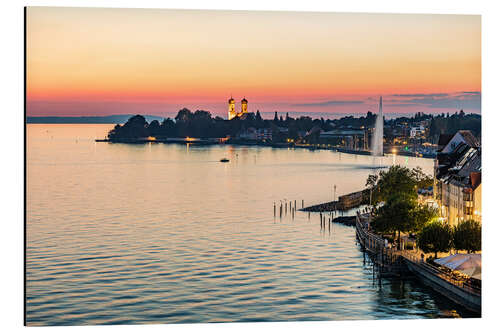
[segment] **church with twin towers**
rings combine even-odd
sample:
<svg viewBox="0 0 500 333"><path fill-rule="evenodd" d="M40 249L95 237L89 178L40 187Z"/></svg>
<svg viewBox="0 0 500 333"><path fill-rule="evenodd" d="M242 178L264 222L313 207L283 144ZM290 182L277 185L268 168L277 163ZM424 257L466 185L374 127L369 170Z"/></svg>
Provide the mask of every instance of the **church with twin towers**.
<svg viewBox="0 0 500 333"><path fill-rule="evenodd" d="M235 108L235 101L232 96L231 96L229 100L228 101L228 120L230 120L237 117L241 117L248 112L248 101L244 97L241 101L241 111L237 112Z"/></svg>

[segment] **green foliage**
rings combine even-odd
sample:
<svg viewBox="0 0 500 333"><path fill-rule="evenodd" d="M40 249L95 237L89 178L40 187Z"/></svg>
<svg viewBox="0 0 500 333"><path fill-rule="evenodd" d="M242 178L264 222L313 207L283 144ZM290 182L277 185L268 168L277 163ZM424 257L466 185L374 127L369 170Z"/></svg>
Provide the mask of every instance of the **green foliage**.
<svg viewBox="0 0 500 333"><path fill-rule="evenodd" d="M374 188L376 186L378 178L378 175L372 174L370 174L367 179L366 184L365 186L370 188Z"/></svg>
<svg viewBox="0 0 500 333"><path fill-rule="evenodd" d="M422 230L425 225L436 220L439 216L439 210L426 205L417 205L412 212L412 216L414 219L415 228L412 231L418 232Z"/></svg>
<svg viewBox="0 0 500 333"><path fill-rule="evenodd" d="M288 129L288 135L281 136L276 139L280 142L288 138L299 139L299 132L307 132L316 127L324 131L328 131L334 128L372 128L375 122L376 115L370 112L360 117L347 116L339 119L313 119L307 116L303 116L296 118L287 115L285 119L276 112L273 120L263 119L259 110L255 115L248 113L245 120L237 117L229 121L217 116L213 118L208 111L200 110L193 112L183 107L174 119L165 119L160 125L143 123L139 116L134 116L124 125L118 125L107 134L111 140L132 139L150 136L161 137L225 137L229 135L234 136L242 129L251 127L258 128L270 128L274 126ZM446 117L445 115L435 116L419 113L412 117L401 117L389 120L384 120L385 124L392 128L403 125L410 126L415 123L427 119L431 121L430 129L431 137L436 140L440 133L454 133L459 129L470 129L477 137L480 133L481 116L472 114L466 115L462 112ZM319 132L315 132L314 135L303 137L303 141L311 144L318 143ZM423 188L431 185L427 178L427 183L419 183L419 187ZM385 135L390 137L391 130Z"/></svg>
<svg viewBox="0 0 500 333"><path fill-rule="evenodd" d="M392 196L396 196L400 195L412 198L417 198L417 181L412 170L406 167L396 165L391 167L386 171L382 171L379 173L377 182L372 194L372 203L377 204L383 201L387 201ZM366 183L373 181L369 178Z"/></svg>
<svg viewBox="0 0 500 333"><path fill-rule="evenodd" d="M386 171L382 171L377 175L369 175L366 182L366 186L372 189L372 204L377 205L378 203L387 201L390 196L399 195L413 198L417 198L417 189L422 188L427 188L433 185L433 178L430 176L425 174L419 166L413 169L397 165L396 165L391 167Z"/></svg>
<svg viewBox="0 0 500 333"><path fill-rule="evenodd" d="M377 232L384 233L407 232L418 232L428 223L435 219L438 215L437 210L425 205L419 205L413 197L402 194L392 196L386 201L384 205L376 210L373 222L373 227Z"/></svg>
<svg viewBox="0 0 500 333"><path fill-rule="evenodd" d="M481 250L481 225L479 222L472 220L467 220L461 222L455 227L453 237L453 242L455 249L460 250L464 250L469 253L479 251Z"/></svg>
<svg viewBox="0 0 500 333"><path fill-rule="evenodd" d="M109 132L108 137L112 139L120 137L123 138L139 138L148 136L148 132L147 128L148 124L145 119L142 115L137 115L130 118L123 126L117 125Z"/></svg>
<svg viewBox="0 0 500 333"><path fill-rule="evenodd" d="M417 241L417 245L423 252L428 253L434 253L436 258L438 252L447 252L452 248L453 232L452 228L447 224L442 223L438 221L436 221L425 225L422 230L418 236Z"/></svg>
<svg viewBox="0 0 500 333"><path fill-rule="evenodd" d="M426 175L420 167L415 167L417 168L412 169L412 178L416 181L417 185L416 183L418 189L425 189L431 186L433 186L433 177L429 175Z"/></svg>
<svg viewBox="0 0 500 333"><path fill-rule="evenodd" d="M373 205L384 201L384 204L375 211L375 216L372 225L376 232L383 233L418 232L428 223L435 219L438 215L437 210L425 205L418 204L417 200L417 188L419 183L425 182L428 176L424 174L420 168L411 169L400 166L392 166L389 170L380 172L379 175L370 175L367 180L366 186L373 188L372 199Z"/></svg>
<svg viewBox="0 0 500 333"><path fill-rule="evenodd" d="M372 225L375 230L380 233L385 233L406 232L413 231L415 228L412 212L416 206L415 200L409 197L401 196L391 196L385 203L383 206L377 209Z"/></svg>
<svg viewBox="0 0 500 333"><path fill-rule="evenodd" d="M481 116L476 114L470 114L466 115L462 110L460 113L456 113L452 115L445 116L444 114L433 117L431 121L430 128L430 136L436 141L440 134L451 133L455 133L459 130L471 130L474 135L478 136L481 132Z"/></svg>

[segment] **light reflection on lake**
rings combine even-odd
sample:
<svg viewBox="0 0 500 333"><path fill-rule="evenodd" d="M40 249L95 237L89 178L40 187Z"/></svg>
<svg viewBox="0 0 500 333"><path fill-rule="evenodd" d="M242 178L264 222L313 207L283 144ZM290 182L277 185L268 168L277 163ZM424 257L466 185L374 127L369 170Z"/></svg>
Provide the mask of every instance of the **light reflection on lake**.
<svg viewBox="0 0 500 333"><path fill-rule="evenodd" d="M393 156L378 158L317 150L252 147L148 144L138 145L95 143L94 138L103 138L112 125L27 125L27 321L29 325L59 325L253 321L272 321L422 318L466 316L465 312L415 281L383 280L380 285L373 281L370 263L356 245L354 228L336 224L321 231L318 215L298 212L293 216L273 217L273 202L296 200L298 208L303 198L306 205L332 200L335 185L337 196L361 189L374 165L402 164L410 167L421 166L425 172L432 173L433 160ZM230 158L230 163L219 163L222 157Z"/></svg>

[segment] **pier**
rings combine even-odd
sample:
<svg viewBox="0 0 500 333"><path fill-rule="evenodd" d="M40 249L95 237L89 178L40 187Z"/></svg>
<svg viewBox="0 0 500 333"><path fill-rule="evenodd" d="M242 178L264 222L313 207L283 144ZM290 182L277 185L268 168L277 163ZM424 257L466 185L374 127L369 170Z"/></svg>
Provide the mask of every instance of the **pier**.
<svg viewBox="0 0 500 333"><path fill-rule="evenodd" d="M418 257L417 251L404 250L400 250L387 247L386 242L382 237L370 231L369 225L370 219L369 214L361 214L358 212L356 216L356 236L361 246L371 257L379 273L379 276L401 276L407 273L412 273L425 284L449 299L475 313L481 313L481 288L470 284L469 281L458 278L449 272L438 268L425 262L422 257Z"/></svg>
<svg viewBox="0 0 500 333"><path fill-rule="evenodd" d="M311 206L300 209L303 211L312 212L321 212L336 211L338 210L343 211L358 207L364 204L369 204L369 197L370 193L369 189L363 190L347 194L339 197L337 201L332 201Z"/></svg>

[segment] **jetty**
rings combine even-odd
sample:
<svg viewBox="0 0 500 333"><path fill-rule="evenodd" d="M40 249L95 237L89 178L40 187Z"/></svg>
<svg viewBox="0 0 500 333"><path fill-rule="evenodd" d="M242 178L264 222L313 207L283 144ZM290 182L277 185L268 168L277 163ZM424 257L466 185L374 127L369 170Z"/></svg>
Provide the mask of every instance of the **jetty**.
<svg viewBox="0 0 500 333"><path fill-rule="evenodd" d="M362 214L358 212L356 215L356 237L362 249L368 253L374 262L374 267L378 270L379 276L401 276L405 274L411 273L421 280L425 284L449 299L475 313L481 313L481 287L471 284L469 280L460 278L448 271L425 262L423 258L418 256L418 252L410 250L390 248L386 240L370 230L370 214Z"/></svg>
<svg viewBox="0 0 500 333"><path fill-rule="evenodd" d="M370 193L368 189L363 190L347 194L339 197L337 201L332 201L311 206L300 209L303 211L310 212L323 212L338 211L343 211L358 207L364 204L369 204L369 197Z"/></svg>

